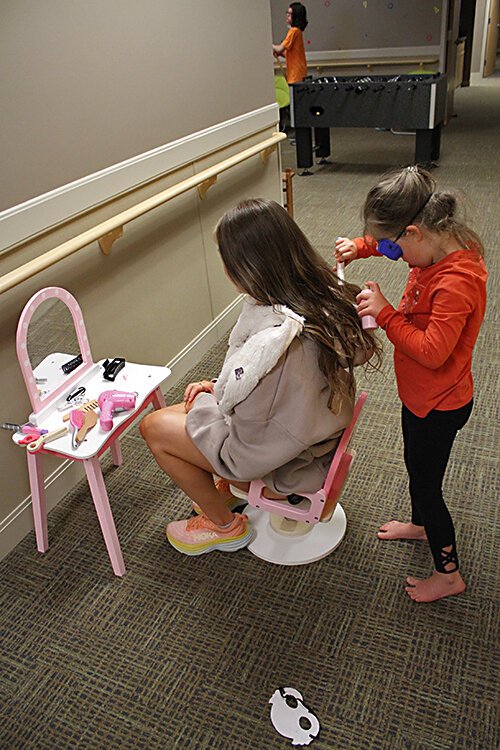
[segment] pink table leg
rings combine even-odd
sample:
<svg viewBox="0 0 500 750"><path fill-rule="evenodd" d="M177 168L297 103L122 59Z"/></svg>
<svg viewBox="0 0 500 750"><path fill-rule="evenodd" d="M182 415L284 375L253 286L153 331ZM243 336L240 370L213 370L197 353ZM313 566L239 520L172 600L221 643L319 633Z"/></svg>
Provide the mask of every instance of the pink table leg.
<svg viewBox="0 0 500 750"><path fill-rule="evenodd" d="M48 537L47 518L46 501L43 472L41 458L41 454L27 452L26 453L27 457L30 487L31 491L33 516L38 551L44 553L48 548Z"/></svg>
<svg viewBox="0 0 500 750"><path fill-rule="evenodd" d="M166 404L165 399L160 387L155 389L154 394L152 401L153 405L155 409L165 408Z"/></svg>
<svg viewBox="0 0 500 750"><path fill-rule="evenodd" d="M113 462L115 466L121 466L123 462L121 444L119 439L118 439L112 443L110 447L111 455L112 453Z"/></svg>
<svg viewBox="0 0 500 750"><path fill-rule="evenodd" d="M119 576L123 576L126 571L110 505L99 460L96 456L84 461L85 469L94 503L107 549L115 575Z"/></svg>

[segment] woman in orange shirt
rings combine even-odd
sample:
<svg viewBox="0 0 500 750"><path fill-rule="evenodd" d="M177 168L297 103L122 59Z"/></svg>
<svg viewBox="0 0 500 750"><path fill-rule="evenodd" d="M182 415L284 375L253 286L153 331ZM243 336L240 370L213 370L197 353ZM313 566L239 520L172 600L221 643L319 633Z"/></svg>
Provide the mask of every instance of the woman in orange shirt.
<svg viewBox="0 0 500 750"><path fill-rule="evenodd" d="M305 55L302 31L303 32L308 24L305 6L298 2L293 2L288 8L286 16L286 20L289 27L288 33L282 43L277 45L273 45L273 52L276 57L285 56L287 73L286 77L289 84L302 81L307 76L307 65Z"/></svg>
<svg viewBox="0 0 500 750"><path fill-rule="evenodd" d="M472 353L485 312L487 272L482 258L483 246L478 236L457 217L457 201L451 193L435 191L435 182L429 173L414 167L387 172L369 193L364 205L365 237L353 240L337 238L336 255L339 261L349 262L355 258L377 255L396 260L401 256L411 269L400 305L396 310L382 294L377 283L370 281L357 298L359 315L373 315L394 346L394 363L399 395L402 402L402 424L405 462L408 473L412 510L411 524L391 521L381 526L378 533L379 539L428 539L436 570L431 577L424 580L408 577L406 591L413 600L427 602L463 592L466 586L460 575L453 522L442 495L442 482L453 443L457 433L467 422L473 407Z"/></svg>

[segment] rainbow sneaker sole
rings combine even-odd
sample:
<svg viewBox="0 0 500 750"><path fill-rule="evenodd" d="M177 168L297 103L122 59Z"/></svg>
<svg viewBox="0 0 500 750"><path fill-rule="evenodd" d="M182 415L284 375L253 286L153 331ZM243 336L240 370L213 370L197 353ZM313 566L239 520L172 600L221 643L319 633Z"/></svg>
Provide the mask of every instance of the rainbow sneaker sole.
<svg viewBox="0 0 500 750"><path fill-rule="evenodd" d="M231 527L227 530L218 530L205 516L201 515L186 521L174 521L167 525L166 530L167 541L178 551L189 556L196 556L214 551L233 552L248 546L255 536L255 532L248 523L246 517L237 515Z"/></svg>

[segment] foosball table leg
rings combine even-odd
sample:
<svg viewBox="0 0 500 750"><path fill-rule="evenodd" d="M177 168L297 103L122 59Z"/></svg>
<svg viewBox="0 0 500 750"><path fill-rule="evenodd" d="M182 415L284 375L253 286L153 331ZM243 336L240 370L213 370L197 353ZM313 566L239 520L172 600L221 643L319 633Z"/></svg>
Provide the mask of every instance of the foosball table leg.
<svg viewBox="0 0 500 750"><path fill-rule="evenodd" d="M441 135L442 125L441 123L435 127L432 132L433 133L432 138L432 160L439 160L440 156L440 149Z"/></svg>
<svg viewBox="0 0 500 750"><path fill-rule="evenodd" d="M416 129L415 159L415 163L429 165L435 160L439 159L440 151L441 123L433 129Z"/></svg>
<svg viewBox="0 0 500 750"><path fill-rule="evenodd" d="M313 162L312 129L308 127L295 127L296 155L297 167L304 170L303 174L310 174L307 169L313 165Z"/></svg>
<svg viewBox="0 0 500 750"><path fill-rule="evenodd" d="M314 128L315 153L317 158L321 159L320 163L328 163L325 158L331 155L330 144L330 128Z"/></svg>

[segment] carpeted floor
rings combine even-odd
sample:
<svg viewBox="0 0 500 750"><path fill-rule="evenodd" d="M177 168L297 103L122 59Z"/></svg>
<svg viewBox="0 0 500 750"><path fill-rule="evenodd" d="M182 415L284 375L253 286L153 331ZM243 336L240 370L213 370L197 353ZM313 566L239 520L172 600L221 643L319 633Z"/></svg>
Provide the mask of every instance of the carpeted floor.
<svg viewBox="0 0 500 750"><path fill-rule="evenodd" d="M191 560L169 548L162 533L166 521L186 515L187 500L160 472L135 429L123 440L124 465L118 469L105 459L105 477L128 571L121 581L112 574L86 484L82 481L49 517L50 550L39 557L31 534L0 564L1 596L0 746L1 750L140 750L269 750L290 746L270 723L268 701L277 686L295 686L321 721L321 735L311 745L318 750L487 750L498 747L496 647L498 642L498 474L498 329L495 308L498 285L498 166L500 106L499 88L478 86L457 91L455 117L444 130L440 166L434 173L440 185L463 189L470 199L473 222L485 240L490 273L488 310L475 353L476 406L471 420L456 441L444 487L455 522L462 567L469 588L462 596L427 605L413 604L403 591L406 574L428 575L433 567L425 542L379 542L374 533L381 521L408 515L408 498L399 431L399 409L388 342L383 372L358 381L370 394L356 437L358 457L342 501L348 520L347 536L330 557L310 566L284 568L264 563L245 550L232 555L212 554ZM387 167L412 162L415 139L375 130L332 130L333 164L316 167L313 177L294 177L296 220L327 258L337 234L356 235L360 228L359 208L368 188ZM375 278L392 301L397 302L406 276L406 266L372 259L347 268L348 277L360 283ZM216 374L226 347L223 340L167 398L180 400L185 382ZM294 166L294 152L288 143L283 150L283 166Z"/></svg>

